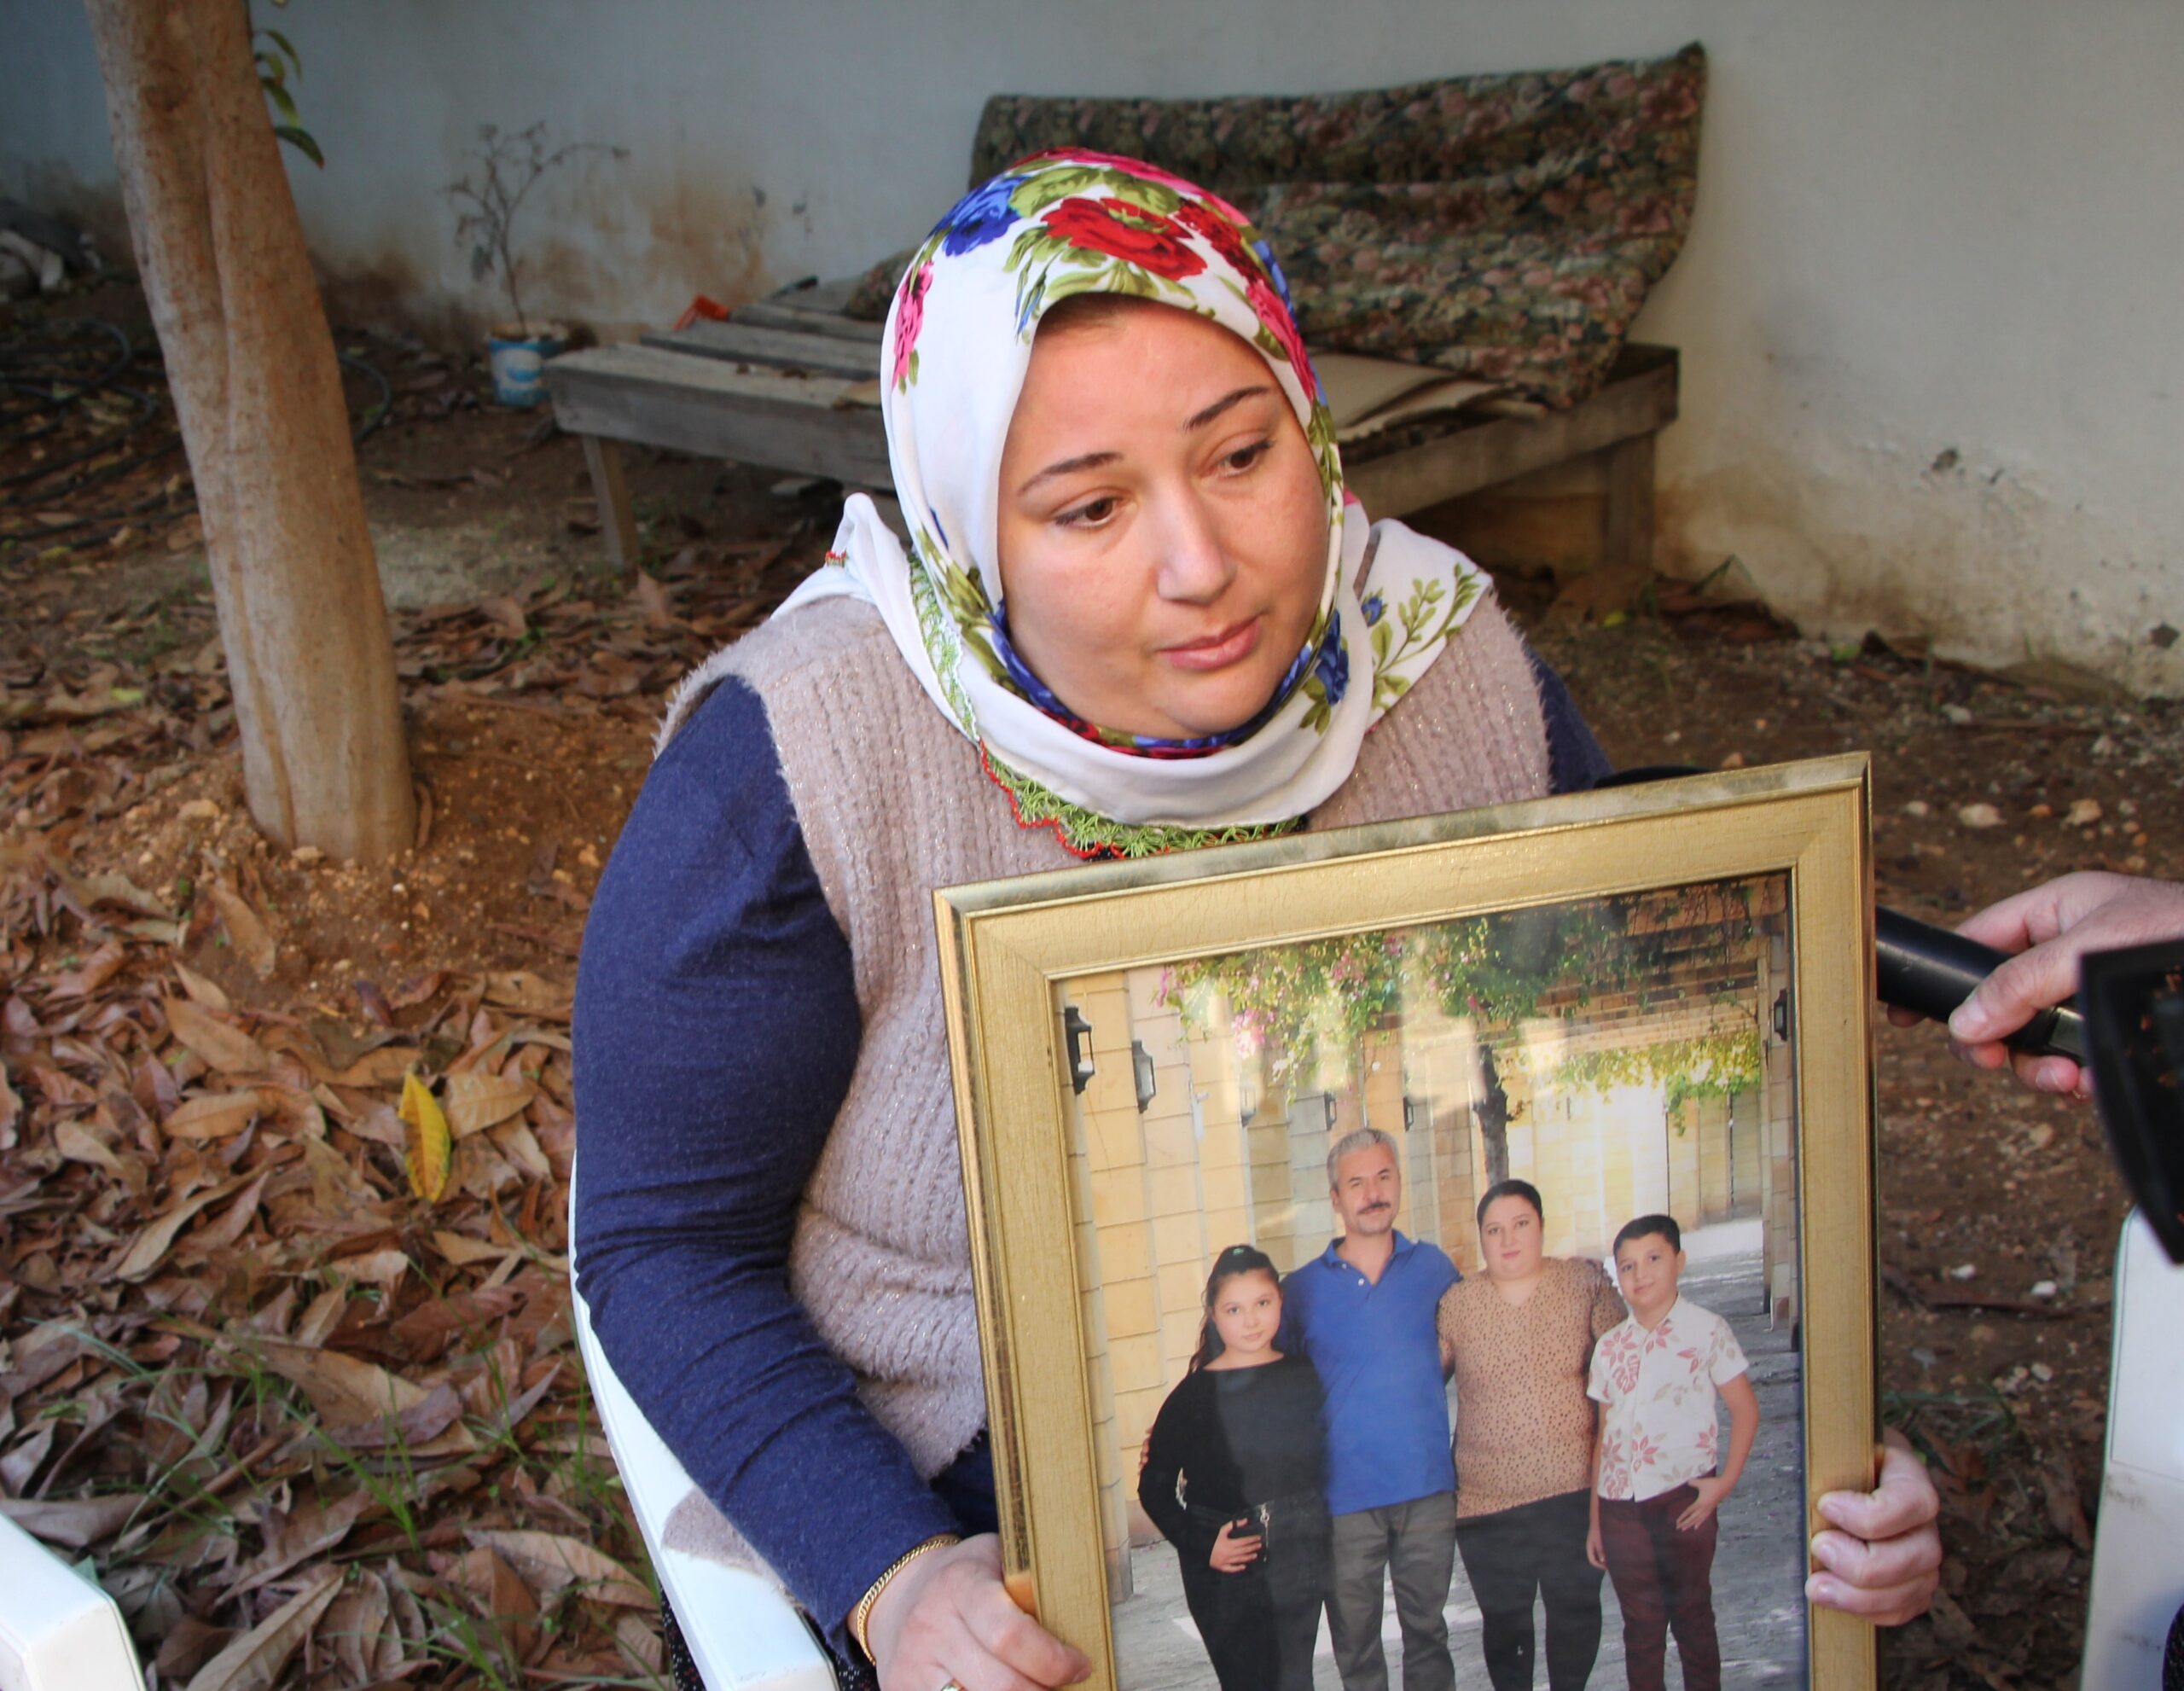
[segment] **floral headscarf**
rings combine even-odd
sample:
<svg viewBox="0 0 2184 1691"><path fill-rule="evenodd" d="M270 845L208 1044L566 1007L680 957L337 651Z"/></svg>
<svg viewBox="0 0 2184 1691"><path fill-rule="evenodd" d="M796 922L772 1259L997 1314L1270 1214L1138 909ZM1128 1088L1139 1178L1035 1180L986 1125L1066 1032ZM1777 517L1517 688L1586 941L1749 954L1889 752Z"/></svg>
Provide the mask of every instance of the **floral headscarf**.
<svg viewBox="0 0 2184 1691"><path fill-rule="evenodd" d="M1048 825L1078 855L1136 855L1281 832L1331 795L1350 776L1365 732L1418 679L1480 600L1486 579L1462 555L1391 521L1372 526L1345 492L1333 424L1290 311L1281 270L1242 213L1216 195L1140 161L1065 148L1024 160L968 194L930 234L897 289L882 344L883 410L897 495L915 542L908 554L865 495L850 498L828 562L782 608L843 593L874 602L926 691L973 741L1025 825ZM996 550L1002 453L1041 316L1066 299L1092 292L1162 301L1216 321L1262 352L1303 428L1318 467L1330 522L1327 572L1318 613L1277 694L1255 718L1229 733L1184 742L1112 732L1074 717L1020 661L1009 642Z"/></svg>

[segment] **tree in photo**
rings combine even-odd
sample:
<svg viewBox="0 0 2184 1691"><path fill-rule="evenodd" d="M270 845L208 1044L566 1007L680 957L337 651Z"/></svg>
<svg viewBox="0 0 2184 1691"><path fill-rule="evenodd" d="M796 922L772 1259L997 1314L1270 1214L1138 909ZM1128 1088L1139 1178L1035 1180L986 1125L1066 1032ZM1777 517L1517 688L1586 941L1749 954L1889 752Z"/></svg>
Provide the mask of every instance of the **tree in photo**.
<svg viewBox="0 0 2184 1691"><path fill-rule="evenodd" d="M1432 1002L1445 1016L1469 1022L1473 1034L1472 1104L1491 1183L1509 1175L1508 1128L1516 1116L1503 1076L1529 1061L1525 1030L1545 1019L1577 1022L1599 995L1632 995L1641 1010L1722 996L1722 986L1689 987L1672 979L1680 970L1717 973L1747 957L1757 935L1748 883L1495 912L1395 933L1376 931L1188 961L1167 971L1161 992L1195 1033L1209 1028L1215 994L1223 999L1240 1058L1265 1061L1272 1084L1287 1089L1329 1053L1349 1074L1361 1073L1364 1037L1391 1026L1406 1002ZM1757 1082L1761 1049L1757 1021L1691 1037L1653 1041L1563 1056L1531 1079L1564 1087L1657 1084L1671 1120L1690 1098L1728 1095Z"/></svg>
<svg viewBox="0 0 2184 1691"><path fill-rule="evenodd" d="M133 246L169 379L202 518L207 559L236 714L248 806L260 829L283 848L308 845L346 859L381 861L411 844L415 816L389 628L364 511L336 357L254 58L248 13L240 0L88 0Z"/></svg>

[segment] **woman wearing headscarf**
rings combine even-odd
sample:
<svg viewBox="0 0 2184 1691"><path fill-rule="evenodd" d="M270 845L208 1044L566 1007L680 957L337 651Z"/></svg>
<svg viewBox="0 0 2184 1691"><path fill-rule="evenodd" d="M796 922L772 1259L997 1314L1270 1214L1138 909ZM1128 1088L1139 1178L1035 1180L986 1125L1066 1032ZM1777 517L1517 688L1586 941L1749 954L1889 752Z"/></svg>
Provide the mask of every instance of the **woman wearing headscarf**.
<svg viewBox="0 0 2184 1691"><path fill-rule="evenodd" d="M1589 784L1605 767L1596 745L1466 558L1346 500L1333 430L1269 251L1219 198L1136 162L1071 150L1032 158L973 192L932 231L897 288L883 341L884 414L907 549L862 496L851 498L828 561L763 628L704 663L676 694L652 770L595 898L579 977L576 1037L582 1175L574 1242L595 1332L638 1403L722 1516L703 1528L712 1547L770 1570L848 1660L872 1659L886 1691L1066 1683L1085 1663L1009 1605L1001 1585L977 1332L930 900L934 887L1124 856L1501 802ZM1924 1578L1931 1532L1877 1548L1861 1586ZM1901 1533L1918 1509L1885 1498L1865 1525Z"/></svg>

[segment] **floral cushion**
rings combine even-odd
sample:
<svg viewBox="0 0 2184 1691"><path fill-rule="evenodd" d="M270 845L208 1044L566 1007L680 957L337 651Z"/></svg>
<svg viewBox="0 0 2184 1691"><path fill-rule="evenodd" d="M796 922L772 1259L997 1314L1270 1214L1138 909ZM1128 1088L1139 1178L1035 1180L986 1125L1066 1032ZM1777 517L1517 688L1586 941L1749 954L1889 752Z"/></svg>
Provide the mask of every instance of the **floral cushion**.
<svg viewBox="0 0 2184 1691"><path fill-rule="evenodd" d="M1132 155L1194 180L1234 201L1268 237L1286 268L1300 327L1314 346L1430 363L1560 408L1581 401L1603 380L1648 291L1682 248L1694 197L1705 58L1696 44L1664 60L1617 61L1579 70L1467 77L1386 90L1324 96L1167 101L997 96L987 102L973 147L973 184L1027 154L1064 145ZM908 253L868 272L849 305L851 316L883 317Z"/></svg>

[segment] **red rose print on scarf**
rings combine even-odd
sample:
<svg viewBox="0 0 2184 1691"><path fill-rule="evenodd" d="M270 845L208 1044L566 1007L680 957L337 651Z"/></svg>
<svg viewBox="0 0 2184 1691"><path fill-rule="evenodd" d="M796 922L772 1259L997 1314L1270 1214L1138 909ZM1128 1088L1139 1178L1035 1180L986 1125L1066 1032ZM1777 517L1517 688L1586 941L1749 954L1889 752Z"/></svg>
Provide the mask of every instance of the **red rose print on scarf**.
<svg viewBox="0 0 2184 1691"><path fill-rule="evenodd" d="M1261 267L1245 243L1237 225L1205 205L1194 200L1186 200L1176 212L1176 221L1201 237L1244 279L1263 274Z"/></svg>
<svg viewBox="0 0 2184 1691"><path fill-rule="evenodd" d="M1262 325L1269 331L1286 353L1307 400L1317 402L1321 393L1300 333L1287 305L1255 267L1246 270L1246 296Z"/></svg>
<svg viewBox="0 0 2184 1691"><path fill-rule="evenodd" d="M1141 160L1086 148L1064 147L1049 149L1031 156L1010 167L1012 173L1036 163L1065 161L1119 170L1130 176L1170 189L1188 200L1201 200L1238 226L1248 225L1251 220L1235 206L1206 189Z"/></svg>
<svg viewBox="0 0 2184 1691"><path fill-rule="evenodd" d="M894 351L892 383L898 390L905 386L911 371L916 341L922 324L922 302L932 285L932 266L928 261L904 280L897 308Z"/></svg>
<svg viewBox="0 0 2184 1691"><path fill-rule="evenodd" d="M1078 197L1066 200L1048 209L1042 218L1048 228L1074 247L1108 254L1166 279L1179 282L1204 271L1205 260L1182 241L1183 233L1172 220L1116 199L1092 200Z"/></svg>

